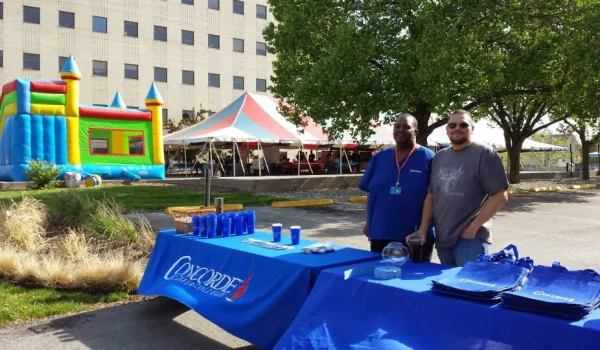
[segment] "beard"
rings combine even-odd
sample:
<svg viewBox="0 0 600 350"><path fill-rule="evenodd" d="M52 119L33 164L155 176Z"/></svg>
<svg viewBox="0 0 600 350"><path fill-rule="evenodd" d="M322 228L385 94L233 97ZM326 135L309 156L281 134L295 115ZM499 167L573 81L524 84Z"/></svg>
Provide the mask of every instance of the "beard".
<svg viewBox="0 0 600 350"><path fill-rule="evenodd" d="M451 143L455 145L462 145L468 142L469 138L465 135L460 135L462 136L450 137L450 139Z"/></svg>

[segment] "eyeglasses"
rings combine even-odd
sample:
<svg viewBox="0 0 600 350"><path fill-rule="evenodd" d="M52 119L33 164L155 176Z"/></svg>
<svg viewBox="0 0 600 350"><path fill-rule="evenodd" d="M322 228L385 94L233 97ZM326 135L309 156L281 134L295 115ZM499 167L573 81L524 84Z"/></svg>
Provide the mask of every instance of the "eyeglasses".
<svg viewBox="0 0 600 350"><path fill-rule="evenodd" d="M450 129L454 129L458 126L457 125L462 129L465 129L471 126L470 125L469 123L462 122L464 123L458 123L460 124L454 123L448 123L447 125Z"/></svg>

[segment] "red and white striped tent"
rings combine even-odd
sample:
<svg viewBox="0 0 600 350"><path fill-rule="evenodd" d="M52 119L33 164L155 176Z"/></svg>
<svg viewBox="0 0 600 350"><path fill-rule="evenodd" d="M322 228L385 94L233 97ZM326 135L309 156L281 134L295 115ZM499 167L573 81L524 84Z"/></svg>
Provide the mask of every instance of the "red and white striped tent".
<svg viewBox="0 0 600 350"><path fill-rule="evenodd" d="M197 124L165 136L163 140L165 145L185 145L194 143L215 142L253 142L313 145L325 144L329 142L321 127L307 118L308 126L302 130L288 121L278 111L278 101L272 97L250 93L244 93L232 103L210 117Z"/></svg>

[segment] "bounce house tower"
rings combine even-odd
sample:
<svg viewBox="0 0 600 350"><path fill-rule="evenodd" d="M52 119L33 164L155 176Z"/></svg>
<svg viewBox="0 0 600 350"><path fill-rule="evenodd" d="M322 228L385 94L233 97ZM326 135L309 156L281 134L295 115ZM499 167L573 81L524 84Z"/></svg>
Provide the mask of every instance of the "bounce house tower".
<svg viewBox="0 0 600 350"><path fill-rule="evenodd" d="M148 109L127 109L121 94L117 92L109 108L80 105L79 96L81 73L73 57L69 56L61 72L61 81L34 81L26 79L18 79L3 86L0 101L0 181L28 181L25 171L31 159L51 162L61 168L61 177L69 171L100 175L103 179L165 179L162 133L162 99L153 83L145 102Z"/></svg>

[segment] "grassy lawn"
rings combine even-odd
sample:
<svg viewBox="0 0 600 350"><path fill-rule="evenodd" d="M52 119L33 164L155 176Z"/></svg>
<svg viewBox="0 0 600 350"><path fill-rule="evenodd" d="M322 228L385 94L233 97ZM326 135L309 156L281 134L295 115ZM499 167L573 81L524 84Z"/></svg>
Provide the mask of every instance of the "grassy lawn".
<svg viewBox="0 0 600 350"><path fill-rule="evenodd" d="M121 205L125 212L147 211L161 211L170 206L180 206L203 205L205 195L201 192L166 186L158 186L142 185L140 186L112 186L92 188L82 188L77 191L83 191L93 198L100 199L106 196L114 197L117 202ZM211 196L211 203L214 203L214 197L220 197L224 198L225 203L236 203L243 204L245 207L269 205L278 199L270 196L240 193L228 194L213 194ZM56 193L65 189L52 189L54 190L31 191L0 191L0 203L6 203L13 199L18 201L23 195L30 196L41 200L46 204L51 205Z"/></svg>
<svg viewBox="0 0 600 350"><path fill-rule="evenodd" d="M105 307L118 302L139 299L139 296L131 295L124 293L98 294L91 294L79 292L68 292L58 291L51 289L22 287L5 281L0 280L0 325L17 321L23 321L42 318L61 314L65 314L84 311L101 307Z"/></svg>

